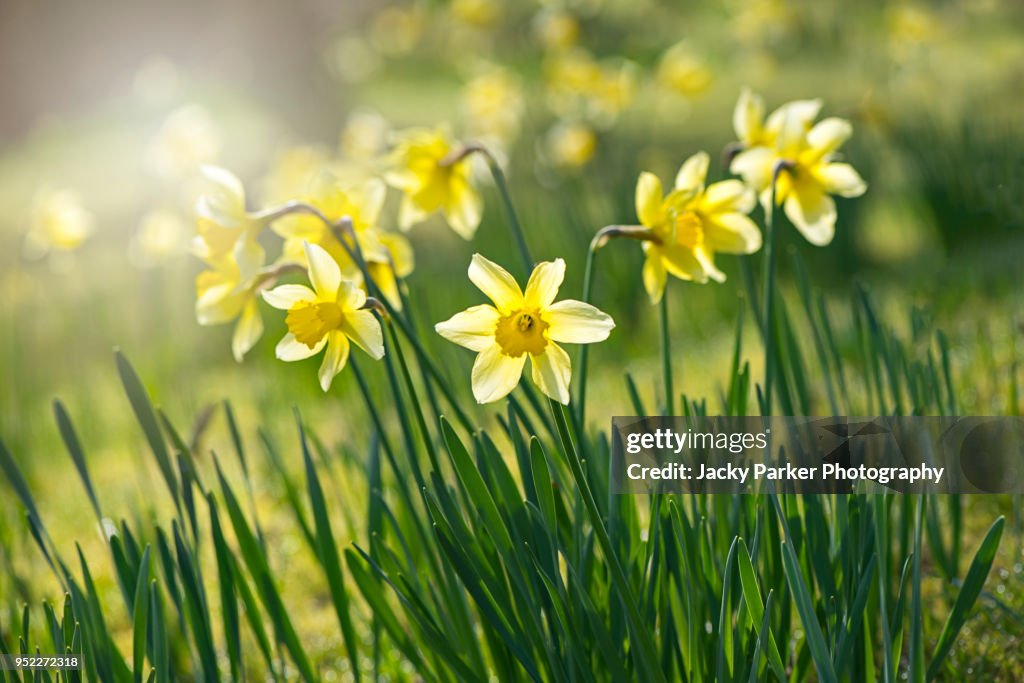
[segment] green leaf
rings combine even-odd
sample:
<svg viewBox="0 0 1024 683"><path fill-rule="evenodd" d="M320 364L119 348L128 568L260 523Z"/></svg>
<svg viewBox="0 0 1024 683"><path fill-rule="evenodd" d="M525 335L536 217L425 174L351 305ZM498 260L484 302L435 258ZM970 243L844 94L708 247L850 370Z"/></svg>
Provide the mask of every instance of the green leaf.
<svg viewBox="0 0 1024 683"><path fill-rule="evenodd" d="M148 544L143 552L138 574L134 599L133 622L133 682L141 683L142 679L147 643L147 630L149 619L149 578L150 552Z"/></svg>

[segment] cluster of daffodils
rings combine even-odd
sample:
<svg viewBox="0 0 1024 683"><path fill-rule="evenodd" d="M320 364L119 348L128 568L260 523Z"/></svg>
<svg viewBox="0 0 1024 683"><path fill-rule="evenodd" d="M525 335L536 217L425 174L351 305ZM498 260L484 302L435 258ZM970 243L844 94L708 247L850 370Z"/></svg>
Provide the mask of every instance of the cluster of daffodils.
<svg viewBox="0 0 1024 683"><path fill-rule="evenodd" d="M303 147L288 151L267 180L268 194L274 201L256 211L250 206L241 180L223 168L207 166L202 169L207 186L196 203L197 230L192 251L206 266L196 279L196 316L201 325L233 323L232 353L239 362L261 337L264 329L261 313L263 303L287 311L285 321L290 332L277 347L277 358L296 361L326 350L320 373L320 385L326 391L347 360L350 341L377 359L384 355L380 326L370 309L388 307L398 312L402 307L401 281L414 270L414 252L405 232L437 213L456 233L470 240L482 218L482 202L471 176L471 150L454 144L445 130L418 129L396 134L391 149L365 149L366 136L358 136L365 146L342 160ZM384 210L389 186L401 192L397 217L389 217ZM278 284L281 279L304 272L313 288L295 284ZM280 238L279 256L270 260L265 247L271 235Z"/></svg>
<svg viewBox="0 0 1024 683"><path fill-rule="evenodd" d="M208 266L197 278L197 315L202 325L236 321L232 350L239 361L261 335L260 301L284 312L288 332L275 348L278 359L291 362L324 353L318 377L325 392L345 365L353 343L375 360L386 354L379 316L402 315L403 279L413 270L413 250L403 232L437 214L461 237L472 240L484 210L469 165L474 152L488 153L482 147L453 145L443 130L418 129L401 134L392 148L375 157L372 145L359 164L334 162L311 150L297 148L283 158L270 183L278 203L258 211L249 210L242 184L230 172L210 166L205 171L210 188L197 205L198 227L194 251ZM639 239L645 256L641 279L652 303L662 300L668 275L693 282L724 281L726 277L716 263L716 254L752 254L762 247L761 231L749 215L760 201L769 219L778 205L810 243L823 246L833 239L836 210L832 195L855 196L865 192L865 183L850 165L838 160L838 150L851 133L850 123L834 117L815 122L822 103L809 100L786 103L765 118L760 98L744 91L733 115L739 141L730 146L730 170L741 177L708 184L710 156L702 151L684 161L667 193L658 177L646 171L639 176L635 196L638 225L608 227L595 238L594 249L614 236ZM481 404L503 399L518 385L529 360L531 379L546 396L565 405L570 399L571 362L562 344L588 344L606 340L614 326L612 318L587 302L555 299L566 274L562 258L535 265L524 290L501 266L476 253L467 276L492 302L474 306L434 326L440 336L477 353L471 374L473 395ZM283 239L280 256L269 264L261 239L267 229ZM394 230L384 221L388 186L400 191ZM310 285L277 282L290 273L304 273ZM318 170L305 186L294 178Z"/></svg>
<svg viewBox="0 0 1024 683"><path fill-rule="evenodd" d="M640 239L645 256L642 278L652 303L657 303L663 295L668 275L691 282L724 281L726 276L715 264L715 253L752 254L762 247L761 232L748 215L760 201L767 216L772 210L772 202L783 208L786 216L809 242L820 247L832 242L835 230L836 208L832 195L854 197L864 193L867 185L850 164L838 161L839 148L851 136L852 126L844 119L830 118L814 123L823 103L816 99L787 102L765 118L762 100L748 91L742 92L734 113L734 127L739 140L734 146L730 170L741 177L706 185L710 157L702 151L682 163L671 190L665 194L660 178L646 171L640 175L636 189L636 212L641 226L629 227L614 226L604 237L625 236Z"/></svg>

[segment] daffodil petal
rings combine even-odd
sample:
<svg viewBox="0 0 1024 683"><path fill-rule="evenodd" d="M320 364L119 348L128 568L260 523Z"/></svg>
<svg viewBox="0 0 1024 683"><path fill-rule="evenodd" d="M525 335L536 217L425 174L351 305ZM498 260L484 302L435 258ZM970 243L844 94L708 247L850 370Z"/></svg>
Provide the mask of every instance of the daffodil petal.
<svg viewBox="0 0 1024 683"><path fill-rule="evenodd" d="M335 300L342 281L340 267L334 259L328 252L318 245L307 242L304 244L309 268L309 278L318 296L330 300Z"/></svg>
<svg viewBox="0 0 1024 683"><path fill-rule="evenodd" d="M458 235L467 240L472 239L482 219L483 204L482 199L475 189L469 184L468 180L452 180L451 195L444 208L444 215L449 225Z"/></svg>
<svg viewBox="0 0 1024 683"><path fill-rule="evenodd" d="M240 281L246 283L257 275L259 269L263 267L265 260L265 252L262 246L254 239L244 237L235 244L233 254L238 268Z"/></svg>
<svg viewBox="0 0 1024 683"><path fill-rule="evenodd" d="M204 326L225 323L231 321L238 315L244 300L242 295L234 292L235 284L231 281L208 288L196 301L195 310L198 323Z"/></svg>
<svg viewBox="0 0 1024 683"><path fill-rule="evenodd" d="M644 285L652 304L658 303L662 298L666 284L667 274L666 270L662 261L660 249L648 249L642 271L642 276Z"/></svg>
<svg viewBox="0 0 1024 683"><path fill-rule="evenodd" d="M605 340L616 325L610 316L597 308L587 303L575 300L562 300L551 305L543 312L543 320L548 323L547 335L549 339L557 342L579 344L593 343Z"/></svg>
<svg viewBox="0 0 1024 683"><path fill-rule="evenodd" d="M663 189L660 179L652 173L644 172L639 175L635 193L635 201L637 217L644 226L655 227L662 221L663 213Z"/></svg>
<svg viewBox="0 0 1024 683"><path fill-rule="evenodd" d="M703 189L710 161L709 155L702 151L693 155L682 164L675 178L675 190L698 193Z"/></svg>
<svg viewBox="0 0 1024 683"><path fill-rule="evenodd" d="M703 247L693 250L693 256L700 264L706 276L720 283L727 279L725 274L715 265L713 253Z"/></svg>
<svg viewBox="0 0 1024 683"><path fill-rule="evenodd" d="M706 188L704 195L701 201L701 209L704 214L711 214L728 211L733 212L748 213L755 207L756 199L754 192L739 180L732 179L714 183Z"/></svg>
<svg viewBox="0 0 1024 683"><path fill-rule="evenodd" d="M336 331L327 335L327 347L318 374L321 387L324 392L328 391L334 378L344 367L349 356L350 346L348 339L343 333Z"/></svg>
<svg viewBox="0 0 1024 683"><path fill-rule="evenodd" d="M384 356L385 351L383 341L383 336L380 324L376 317L369 310L346 312L341 322L341 331L374 359L379 360Z"/></svg>
<svg viewBox="0 0 1024 683"><path fill-rule="evenodd" d="M387 251L396 275L404 278L413 272L415 262L413 249L408 239L403 235L391 232L389 233L380 233L379 238L381 243Z"/></svg>
<svg viewBox="0 0 1024 683"><path fill-rule="evenodd" d="M367 297L365 292L360 286L353 282L343 280L339 286L336 300L341 305L343 310L348 311L354 311L359 309L365 305Z"/></svg>
<svg viewBox="0 0 1024 683"><path fill-rule="evenodd" d="M767 147L755 147L738 154L732 161L730 167L731 172L742 177L747 184L756 191L760 191L769 186L772 178L772 168L775 158L775 153Z"/></svg>
<svg viewBox="0 0 1024 683"><path fill-rule="evenodd" d="M474 254L468 270L469 279L492 301L500 312L508 313L522 306L524 301L523 293L511 274L497 264L478 254Z"/></svg>
<svg viewBox="0 0 1024 683"><path fill-rule="evenodd" d="M807 142L814 155L818 158L823 158L840 147L852 134L852 127L850 123L843 119L832 117L818 122L807 134Z"/></svg>
<svg viewBox="0 0 1024 683"><path fill-rule="evenodd" d="M824 246L830 243L834 237L836 216L837 216L834 200L817 184L805 183L796 187L784 205L786 216L810 243L817 246Z"/></svg>
<svg viewBox="0 0 1024 683"><path fill-rule="evenodd" d="M279 341L275 348L275 356L280 360L288 362L303 360L319 353L327 343L327 339L328 335L326 335L312 348L298 341L290 331Z"/></svg>
<svg viewBox="0 0 1024 683"><path fill-rule="evenodd" d="M380 178L371 178L364 185L358 194L360 218L369 226L376 227L386 198L386 184Z"/></svg>
<svg viewBox="0 0 1024 683"><path fill-rule="evenodd" d="M548 343L542 354L531 356L532 379L545 395L563 404L568 404L570 399L569 388L571 377L571 364L569 356L561 347L554 343Z"/></svg>
<svg viewBox="0 0 1024 683"><path fill-rule="evenodd" d="M707 281L708 275L700 261L690 249L678 246L662 248L662 262L666 270L675 277L685 280L690 280L702 283Z"/></svg>
<svg viewBox="0 0 1024 683"><path fill-rule="evenodd" d="M447 340L474 351L480 352L494 344L495 332L500 313L492 306L485 304L481 304L456 314L447 320L436 324L435 331Z"/></svg>
<svg viewBox="0 0 1024 683"><path fill-rule="evenodd" d="M715 214L705 225L705 240L712 251L734 254L750 254L759 250L762 245L762 235L756 224L745 214L733 212Z"/></svg>
<svg viewBox="0 0 1024 683"><path fill-rule="evenodd" d="M565 272L565 263L563 259L558 258L553 261L539 263L534 269L527 284L524 296L527 307L540 309L544 309L553 302L563 281Z"/></svg>
<svg viewBox="0 0 1024 683"><path fill-rule="evenodd" d="M859 174L849 163L828 163L818 168L816 174L826 193L839 195L845 197L856 197L862 195L867 190L867 184Z"/></svg>
<svg viewBox="0 0 1024 683"><path fill-rule="evenodd" d="M504 354L499 344L495 343L482 351L476 358L472 371L472 386L475 399L482 404L497 401L509 394L516 386L520 380L525 363L527 354L523 354L518 357L512 357Z"/></svg>
<svg viewBox="0 0 1024 683"><path fill-rule="evenodd" d="M735 133L740 141L749 144L761 136L764 113L764 104L761 97L751 92L748 88L744 88L739 97L733 115L733 124Z"/></svg>
<svg viewBox="0 0 1024 683"><path fill-rule="evenodd" d="M242 362L245 354L252 348L262 335L264 328L262 319L259 313L258 303L255 297L251 297L244 307L234 329L232 340L232 351L236 362Z"/></svg>
<svg viewBox="0 0 1024 683"><path fill-rule="evenodd" d="M415 225L424 221L429 216L428 212L422 209L413 199L410 195L403 195L399 208L398 222L400 230L407 231Z"/></svg>
<svg viewBox="0 0 1024 683"><path fill-rule="evenodd" d="M290 310L296 303L307 301L315 301L317 297L314 291L304 285L292 284L284 284L276 287L270 290L265 290L261 293L264 300L272 307L279 310Z"/></svg>

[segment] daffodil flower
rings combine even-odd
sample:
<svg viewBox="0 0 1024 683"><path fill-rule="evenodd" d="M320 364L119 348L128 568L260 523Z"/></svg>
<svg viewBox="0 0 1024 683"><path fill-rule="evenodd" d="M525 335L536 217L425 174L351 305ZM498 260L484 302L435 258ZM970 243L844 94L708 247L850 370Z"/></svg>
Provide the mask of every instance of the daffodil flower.
<svg viewBox="0 0 1024 683"><path fill-rule="evenodd" d="M612 318L590 304L573 300L553 301L564 278L565 264L562 259L538 264L532 272L524 293L511 275L498 265L475 253L468 270L469 278L494 303L474 306L435 326L435 330L446 339L478 353L472 372L473 395L480 404L496 401L511 393L520 380L527 358L531 360L533 380L545 395L564 404L568 404L571 367L569 356L558 343L582 344L603 341L614 327Z"/></svg>
<svg viewBox="0 0 1024 683"><path fill-rule="evenodd" d="M77 193L70 190L42 189L36 195L33 202L30 228L25 241L25 254L31 258L39 258L50 252L69 252L75 250L92 234L95 224L93 215L84 208Z"/></svg>
<svg viewBox="0 0 1024 683"><path fill-rule="evenodd" d="M350 351L350 340L377 361L384 356L383 336L380 324L371 312L363 308L367 301L366 295L356 283L343 279L341 269L327 251L317 245L306 242L304 246L309 267L308 271L312 289L303 285L291 284L282 285L262 293L264 300L275 308L287 311L286 321L288 332L276 346L276 358L285 361L295 361L309 358L327 348L319 370L319 381L324 392L328 391L335 376L345 367Z"/></svg>
<svg viewBox="0 0 1024 683"><path fill-rule="evenodd" d="M456 148L443 130L414 129L403 134L390 159L391 170L385 175L388 183L402 191L403 195L399 210L399 228L407 230L436 212L441 212L450 227L464 239L471 240L482 219L482 199L471 182L472 159L468 156L452 162L449 157Z"/></svg>
<svg viewBox="0 0 1024 683"><path fill-rule="evenodd" d="M198 198L196 205L197 235L193 242L193 250L196 256L212 265L230 257L239 243L245 244L246 249L255 249L259 245L254 241L262 226L247 211L243 185L237 177L225 169L214 166L203 166L201 170L209 185L209 190Z"/></svg>
<svg viewBox="0 0 1024 683"><path fill-rule="evenodd" d="M264 254L262 249L253 249L251 244L239 242L230 258L219 259L211 264L211 268L200 273L196 280L197 299L195 306L196 316L200 325L217 325L237 320L232 340L232 352L236 361L241 362L244 356L260 338L264 329L258 306L257 295L261 278Z"/></svg>
<svg viewBox="0 0 1024 683"><path fill-rule="evenodd" d="M371 277L394 308L401 309L401 300L398 290L397 278L409 275L414 269L413 250L408 240L401 234L380 230L378 225L386 194L386 186L380 179L371 178L359 183L344 183L325 171L317 177L304 201L318 210L323 216L296 213L284 216L273 224L272 229L285 239L282 261L308 266L303 245L307 241L322 247L338 263L345 278L359 284L363 284L362 272L340 240L331 224L325 223L324 218L335 224L345 217L349 218L359 247Z"/></svg>
<svg viewBox="0 0 1024 683"><path fill-rule="evenodd" d="M867 184L850 164L837 161L839 149L852 134L852 126L848 121L838 118L828 118L813 124L821 103L817 100L788 103L775 112L760 129L755 125L758 117L749 113L736 117L743 120L743 132L737 124L737 133L759 143L742 151L732 161L730 169L760 194L760 200L766 211L771 209L773 175L778 171L774 189L776 204L783 207L787 217L808 241L817 246L829 245L834 236L837 211L832 195L857 198L867 190Z"/></svg>
<svg viewBox="0 0 1024 683"><path fill-rule="evenodd" d="M672 192L664 197L660 178L646 171L640 175L636 189L636 211L641 224L650 230L655 239L643 241L644 256L643 281L652 303L658 302L663 295L668 273L680 279L705 283L709 278L722 283L727 277L714 264L714 253L747 254L756 252L762 244L761 232L747 215L755 203L754 193L737 180L728 180L705 186L709 161L708 154L701 152L689 158L679 169Z"/></svg>

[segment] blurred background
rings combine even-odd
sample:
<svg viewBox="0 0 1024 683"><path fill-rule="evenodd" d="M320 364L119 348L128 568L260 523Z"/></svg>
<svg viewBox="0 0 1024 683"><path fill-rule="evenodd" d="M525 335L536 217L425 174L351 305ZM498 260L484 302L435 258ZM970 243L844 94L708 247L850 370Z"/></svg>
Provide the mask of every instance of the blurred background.
<svg viewBox="0 0 1024 683"><path fill-rule="evenodd" d="M836 241L824 250L809 246L790 228L783 236L783 287L792 291L790 253L805 261L816 285L843 301L856 283L866 284L893 326L909 329L910 308L949 334L965 409L980 415L1021 409L1015 359L1024 311L1020 266L1024 258L1024 5L1016 0L905 2L814 0L719 0L698 4L626 0L367 2L202 2L146 3L7 0L0 9L0 434L32 479L50 482L52 514L74 530L80 511L64 495L79 492L74 476L49 467L65 461L49 404L57 396L66 403L93 461L97 487L110 502L144 499L153 475L140 465L141 441L114 369L112 349L118 346L130 358L158 402L179 425L202 424L206 407L230 397L244 422L291 440L293 404L329 438L365 434L365 417L345 404L354 382L344 373L326 398L316 384L315 361L283 365L272 356L284 322L268 314L265 336L240 365L230 355L231 326L201 328L194 319L194 279L202 264L189 254L199 165L222 164L244 180L250 208L262 208L328 158L373 164L395 128L447 124L460 140L483 140L502 159L536 256L568 260L564 297L579 297L586 247L597 228L635 221L633 197L637 173L650 169L668 183L683 160L702 148L713 156L710 180L722 179L721 151L733 138L731 111L743 86L762 94L770 110L790 98L823 97L823 115L850 118L856 133L842 151L870 184L865 197L840 202ZM631 372L648 387L657 372L656 317L641 288L639 247L615 243L601 253L594 301L629 331L594 349L594 419L628 410L622 373ZM673 335L688 352L677 360L684 392L717 397L727 376L732 336L744 291L736 258L722 257L725 285L670 282ZM483 177L486 209L476 240L467 244L436 220L411 231L417 264L408 284L423 329L480 299L461 276L474 250L502 262L513 254L496 196ZM0 509L4 548L16 547L24 535L16 507L5 492ZM468 386L470 355L431 337L427 343ZM29 562L7 556L1 563L12 585L31 573Z"/></svg>

